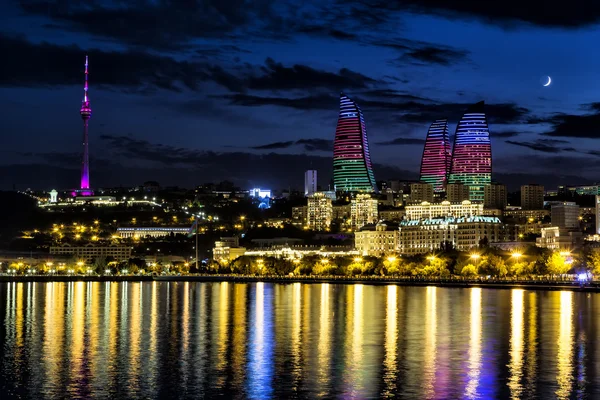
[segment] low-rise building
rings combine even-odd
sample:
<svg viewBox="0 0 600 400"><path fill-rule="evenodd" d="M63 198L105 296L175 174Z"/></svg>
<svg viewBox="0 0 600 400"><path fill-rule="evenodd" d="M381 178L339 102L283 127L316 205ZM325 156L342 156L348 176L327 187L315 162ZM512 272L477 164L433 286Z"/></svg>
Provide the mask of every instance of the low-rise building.
<svg viewBox="0 0 600 400"><path fill-rule="evenodd" d="M245 254L246 248L239 246L239 237L221 237L219 241L216 241L213 250L213 258L215 261L227 263Z"/></svg>
<svg viewBox="0 0 600 400"><path fill-rule="evenodd" d="M172 234L189 234L190 228L188 227L118 227L116 234L122 238L139 238L152 237L152 238L168 236Z"/></svg>
<svg viewBox="0 0 600 400"><path fill-rule="evenodd" d="M554 227L543 228L541 231L541 237L536 238L536 246L556 250L571 250L580 246L583 242L583 235L580 231L552 226Z"/></svg>
<svg viewBox="0 0 600 400"><path fill-rule="evenodd" d="M77 257L88 262L95 258L102 257L111 257L118 261L128 260L131 256L132 252L132 246L127 246L114 244L108 245L99 245L89 244L81 246L73 246L69 244L62 244L64 245L50 247L50 255L68 255Z"/></svg>
<svg viewBox="0 0 600 400"><path fill-rule="evenodd" d="M406 213L404 209L392 209L388 210L380 210L379 213L379 220L390 221L400 221L404 219L405 213Z"/></svg>
<svg viewBox="0 0 600 400"><path fill-rule="evenodd" d="M443 248L452 247L459 250L467 250L475 247L484 242L489 243L506 241L507 231L498 217L472 216L470 217L460 217L436 218L417 220L407 220L400 223L399 249L401 254L419 254L439 250Z"/></svg>
<svg viewBox="0 0 600 400"><path fill-rule="evenodd" d="M484 206L480 203L471 203L468 199L459 203L452 203L448 201L444 201L440 203L435 203L423 202L418 205L405 206L405 215L408 220L418 220L426 218L447 217L457 217L479 215L484 215Z"/></svg>
<svg viewBox="0 0 600 400"><path fill-rule="evenodd" d="M365 225L359 231L355 232L355 245L356 249L361 255L378 256L382 256L388 254L394 253L398 251L399 235L398 224L386 222L378 222L380 223Z"/></svg>

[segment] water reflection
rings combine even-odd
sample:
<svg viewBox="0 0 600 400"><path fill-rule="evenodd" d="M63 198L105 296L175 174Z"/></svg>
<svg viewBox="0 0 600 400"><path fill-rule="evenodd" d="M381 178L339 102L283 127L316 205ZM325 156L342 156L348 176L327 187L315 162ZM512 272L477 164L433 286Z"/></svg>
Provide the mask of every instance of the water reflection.
<svg viewBox="0 0 600 400"><path fill-rule="evenodd" d="M185 397L266 398L359 398L396 396L415 398L598 398L599 362L594 358L596 330L595 296L569 292L488 291L484 289L407 288L402 286L273 284L195 283L10 283L0 284L0 297L5 303L0 309L0 390L9 397L34 398L88 397L123 398Z"/></svg>
<svg viewBox="0 0 600 400"><path fill-rule="evenodd" d="M510 365L509 363L510 376L508 385L511 392L511 398L516 399L521 398L523 390L521 382L523 374L523 347L524 320L523 316L524 308L524 291L519 289L514 289L511 295L511 325L510 348Z"/></svg>
<svg viewBox="0 0 600 400"><path fill-rule="evenodd" d="M557 340L558 352L557 358L558 363L557 368L557 377L558 389L555 396L560 399L569 398L572 389L573 379L573 366L572 362L573 352L573 331L572 322L573 292L562 291L560 294L560 320L558 342Z"/></svg>
<svg viewBox="0 0 600 400"><path fill-rule="evenodd" d="M470 290L471 294L470 299L470 337L469 348L468 371L468 380L465 393L465 398L479 398L478 391L480 381L481 359L482 355L481 348L481 327L482 321L481 314L482 288L474 288Z"/></svg>

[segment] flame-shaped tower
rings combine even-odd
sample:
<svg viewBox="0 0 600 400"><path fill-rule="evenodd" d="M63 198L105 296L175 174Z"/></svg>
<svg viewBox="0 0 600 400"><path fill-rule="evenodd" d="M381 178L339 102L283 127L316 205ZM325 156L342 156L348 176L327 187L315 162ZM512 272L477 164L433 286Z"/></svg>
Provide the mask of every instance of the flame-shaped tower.
<svg viewBox="0 0 600 400"><path fill-rule="evenodd" d="M342 93L340 99L340 112L335 134L334 144L333 169L334 183L336 191L349 192L377 192L377 187L372 168L369 150L365 123L362 112L356 103Z"/></svg>
<svg viewBox="0 0 600 400"><path fill-rule="evenodd" d="M89 190L90 186L89 169L89 160L88 137L88 122L92 114L92 108L91 110L88 94L88 57L86 54L85 69L84 96L80 112L84 125L83 134L83 147L81 173L81 182L80 187L83 195L90 195L91 193Z"/></svg>

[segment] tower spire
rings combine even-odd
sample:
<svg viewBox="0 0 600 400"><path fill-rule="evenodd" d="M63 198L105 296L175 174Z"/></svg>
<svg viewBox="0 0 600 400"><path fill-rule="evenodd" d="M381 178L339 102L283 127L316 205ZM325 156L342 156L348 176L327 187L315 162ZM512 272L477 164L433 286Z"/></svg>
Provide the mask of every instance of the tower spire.
<svg viewBox="0 0 600 400"><path fill-rule="evenodd" d="M92 114L92 108L91 110L88 94L88 57L86 54L85 68L84 96L80 112L84 124L83 137L83 150L82 155L81 178L81 183L80 187L83 195L91 195L89 180L89 164L88 141L88 122Z"/></svg>

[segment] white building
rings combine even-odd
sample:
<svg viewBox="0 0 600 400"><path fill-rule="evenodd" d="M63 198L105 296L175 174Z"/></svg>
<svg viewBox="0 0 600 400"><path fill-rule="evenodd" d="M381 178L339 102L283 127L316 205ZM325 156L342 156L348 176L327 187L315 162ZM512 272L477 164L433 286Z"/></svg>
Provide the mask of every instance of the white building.
<svg viewBox="0 0 600 400"><path fill-rule="evenodd" d="M221 237L219 241L216 241L213 250L213 258L215 261L227 263L239 257L244 255L246 252L246 248L239 246L239 237Z"/></svg>
<svg viewBox="0 0 600 400"><path fill-rule="evenodd" d="M480 203L471 203L468 199L460 203L452 203L448 201L444 201L441 203L435 203L423 202L418 205L405 206L406 218L410 220L418 220L426 218L447 217L458 217L478 215L484 215L484 205Z"/></svg>
<svg viewBox="0 0 600 400"><path fill-rule="evenodd" d="M172 234L188 234L190 227L118 227L116 233L122 238L139 238L152 237L152 238L168 236Z"/></svg>
<svg viewBox="0 0 600 400"><path fill-rule="evenodd" d="M373 199L370 194L358 194L355 198L351 200L350 209L350 221L351 227L355 230L359 229L365 225L376 223L378 219L378 203L377 199Z"/></svg>
<svg viewBox="0 0 600 400"><path fill-rule="evenodd" d="M319 231L324 231L329 229L330 227L333 215L332 199L324 192L317 192L308 197L307 212L307 217L306 217L308 229Z"/></svg>
<svg viewBox="0 0 600 400"><path fill-rule="evenodd" d="M131 259L132 247L130 246L126 246L113 244L105 246L89 244L82 246L72 246L68 244L62 244L64 245L50 247L50 255L69 255L90 261L94 258L101 257L111 257L119 261Z"/></svg>
<svg viewBox="0 0 600 400"><path fill-rule="evenodd" d="M397 224L388 224L380 222L381 223L366 225L359 231L355 232L355 249L361 254L367 256L378 256L378 257L397 252L399 243L399 232Z"/></svg>
<svg viewBox="0 0 600 400"><path fill-rule="evenodd" d="M571 250L576 247L580 246L583 242L583 236L581 232L569 229L561 228L554 226L553 227L543 228L541 230L541 237L536 238L536 246L556 250Z"/></svg>
<svg viewBox="0 0 600 400"><path fill-rule="evenodd" d="M305 196L309 196L317 192L317 171L315 170L307 170L305 173L304 185L305 189Z"/></svg>
<svg viewBox="0 0 600 400"><path fill-rule="evenodd" d="M400 223L399 249L401 254L418 254L440 250L443 246L450 245L457 250L467 250L478 246L482 240L491 243L504 241L506 235L504 227L498 217L473 216L471 217L461 217L435 218L419 220L407 220Z"/></svg>

